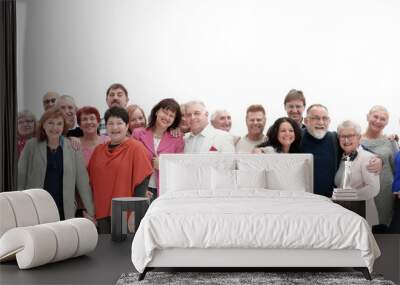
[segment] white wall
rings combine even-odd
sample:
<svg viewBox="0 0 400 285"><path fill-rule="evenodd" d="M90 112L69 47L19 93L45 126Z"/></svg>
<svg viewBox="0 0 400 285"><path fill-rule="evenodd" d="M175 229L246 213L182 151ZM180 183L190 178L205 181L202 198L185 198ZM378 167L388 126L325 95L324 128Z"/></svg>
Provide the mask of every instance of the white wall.
<svg viewBox="0 0 400 285"><path fill-rule="evenodd" d="M283 99L290 88L303 89L309 103L323 103L329 107L332 119L332 130L342 119L353 119L365 126L365 115L372 105L381 104L389 108L392 117L386 132L391 133L399 131L398 97L400 93L400 16L400 1L394 0L282 0L278 1L248 0L67 0L17 0L19 43L18 51L20 108L29 108L38 115L42 112L41 97L49 89L76 96L79 105L95 105L102 111L106 110L105 91L112 82L121 82L129 89L131 101L144 107L147 112L162 98L173 97L182 102L201 98L209 107L210 111L219 108L227 108L233 115L233 133L242 134L246 131L244 120L245 110L249 104L262 103L267 108L269 125L278 117L284 115Z"/></svg>

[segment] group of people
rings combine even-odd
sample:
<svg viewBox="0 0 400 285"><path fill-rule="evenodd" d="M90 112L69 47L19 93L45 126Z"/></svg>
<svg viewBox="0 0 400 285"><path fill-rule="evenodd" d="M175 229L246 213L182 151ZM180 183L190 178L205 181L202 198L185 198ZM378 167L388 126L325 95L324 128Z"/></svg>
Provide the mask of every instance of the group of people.
<svg viewBox="0 0 400 285"><path fill-rule="evenodd" d="M276 119L265 135L266 111L262 105L257 104L247 107L245 119L248 133L240 137L230 134L232 123L230 114L225 110L217 110L210 117L205 104L200 101L191 101L181 105L172 98L163 99L153 107L148 117L138 105L129 105L128 91L122 84L114 83L106 90L106 102L109 108L101 119L99 111L93 106L77 107L73 97L52 92L46 93L43 98L44 112L38 122L32 113L26 110L18 113L18 189L43 188L51 194L55 201L62 219L83 216L94 221L102 233L110 232L110 215L111 199L115 197L146 196L153 200L158 197L159 155L165 153L234 152L241 153L312 153L314 158L314 193L331 197L333 189L343 187L344 161L351 159L351 187L358 190L359 197L367 201L366 217L375 232L400 232L400 153L395 136L386 136L383 131L389 120L389 112L382 106L373 106L367 116L368 126L364 133L356 122L344 121L337 128L337 132L329 132L330 117L328 110L323 104L313 104L306 109L306 100L301 90L290 90L283 101L287 116Z"/></svg>

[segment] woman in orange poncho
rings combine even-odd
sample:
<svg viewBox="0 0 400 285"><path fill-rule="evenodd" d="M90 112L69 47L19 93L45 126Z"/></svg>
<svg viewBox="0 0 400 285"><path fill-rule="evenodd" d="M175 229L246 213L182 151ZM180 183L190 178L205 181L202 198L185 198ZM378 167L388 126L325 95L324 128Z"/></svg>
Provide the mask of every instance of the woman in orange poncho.
<svg viewBox="0 0 400 285"><path fill-rule="evenodd" d="M105 144L101 144L96 147L89 162L88 169L95 205L95 215L97 220L100 233L109 233L111 228L110 215L112 198L119 197L146 197L148 178L152 173L152 166L147 156L146 150L140 142L126 136L128 129L129 116L126 110L120 107L113 107L105 112L106 129L111 141Z"/></svg>

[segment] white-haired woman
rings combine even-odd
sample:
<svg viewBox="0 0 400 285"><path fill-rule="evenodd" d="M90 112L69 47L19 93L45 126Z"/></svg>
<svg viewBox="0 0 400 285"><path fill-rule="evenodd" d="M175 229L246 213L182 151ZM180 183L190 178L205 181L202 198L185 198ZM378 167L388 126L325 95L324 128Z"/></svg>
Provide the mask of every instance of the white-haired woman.
<svg viewBox="0 0 400 285"><path fill-rule="evenodd" d="M383 168L380 174L380 192L375 198L375 202L377 207L379 218L379 224L373 228L373 232L378 233L382 233L387 232L392 220L394 208L394 199L391 187L392 187L394 170L394 158L399 148L396 141L390 140L383 134L383 130L388 123L389 119L389 114L387 108L377 105L371 108L367 116L368 125L366 131L362 134L361 143L364 147L380 156L383 161Z"/></svg>
<svg viewBox="0 0 400 285"><path fill-rule="evenodd" d="M372 226L379 224L378 214L374 199L378 195L380 188L379 177L377 174L369 172L367 168L369 161L375 155L361 148L360 149L361 129L357 123L347 120L338 125L337 132L340 146L343 151L343 158L341 161L335 177L335 185L340 188L343 188L343 181L345 165L345 160L349 158L351 162L351 178L350 185L352 188L357 190L358 198L362 200L366 200L366 218L369 224Z"/></svg>

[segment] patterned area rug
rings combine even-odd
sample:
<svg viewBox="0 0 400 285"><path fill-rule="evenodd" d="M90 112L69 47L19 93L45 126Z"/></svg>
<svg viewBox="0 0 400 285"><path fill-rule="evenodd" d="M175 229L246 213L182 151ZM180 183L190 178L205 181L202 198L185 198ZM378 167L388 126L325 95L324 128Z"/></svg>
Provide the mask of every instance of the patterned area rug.
<svg viewBox="0 0 400 285"><path fill-rule="evenodd" d="M225 285L238 284L267 284L276 285L319 284L338 285L363 284L396 285L392 281L384 280L382 276L378 275L372 275L373 281L366 280L361 272L148 272L144 280L138 281L139 273L132 273L122 274L116 285L151 284L155 284L159 285L168 284L178 285L189 284L221 284Z"/></svg>

